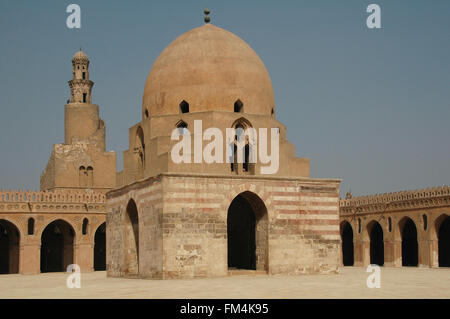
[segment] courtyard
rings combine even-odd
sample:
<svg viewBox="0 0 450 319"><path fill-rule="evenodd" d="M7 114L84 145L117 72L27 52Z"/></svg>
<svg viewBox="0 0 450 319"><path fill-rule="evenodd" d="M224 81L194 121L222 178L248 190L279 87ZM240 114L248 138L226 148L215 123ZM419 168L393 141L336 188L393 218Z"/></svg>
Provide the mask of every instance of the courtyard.
<svg viewBox="0 0 450 319"><path fill-rule="evenodd" d="M78 298L111 299L115 298L178 299L192 298L201 299L230 299L239 298L248 299L252 298L259 299L278 298L282 299L325 298L362 298L367 299L390 298L450 298L450 268L437 268L439 269L409 267L397 268L381 267L381 288L368 288L366 284L367 277L371 274L361 267L344 267L339 275L268 276L264 275L236 275L218 278L183 280L155 280L107 278L105 272L81 273L81 288L67 288L66 281L68 277L68 273L48 273L37 275L0 275L0 298L4 299L15 298L42 298L46 299L61 298L74 299Z"/></svg>

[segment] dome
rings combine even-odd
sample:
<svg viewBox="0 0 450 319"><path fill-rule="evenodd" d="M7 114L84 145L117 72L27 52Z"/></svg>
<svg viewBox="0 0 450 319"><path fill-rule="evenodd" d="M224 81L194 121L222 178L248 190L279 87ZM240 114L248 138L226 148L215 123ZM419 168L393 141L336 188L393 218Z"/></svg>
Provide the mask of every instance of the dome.
<svg viewBox="0 0 450 319"><path fill-rule="evenodd" d="M85 53L80 50L76 53L75 54L73 57L73 61L84 61L89 62L88 57Z"/></svg>
<svg viewBox="0 0 450 319"><path fill-rule="evenodd" d="M252 48L242 39L230 32L210 24L206 24L185 33L172 42L158 57L149 73L145 86L143 97L143 115L148 110L150 116L159 115L180 114L180 104L184 101L189 104L189 112L197 112L214 110L234 112L234 102L241 101L244 113L270 115L274 107L274 96L270 77L262 61Z"/></svg>

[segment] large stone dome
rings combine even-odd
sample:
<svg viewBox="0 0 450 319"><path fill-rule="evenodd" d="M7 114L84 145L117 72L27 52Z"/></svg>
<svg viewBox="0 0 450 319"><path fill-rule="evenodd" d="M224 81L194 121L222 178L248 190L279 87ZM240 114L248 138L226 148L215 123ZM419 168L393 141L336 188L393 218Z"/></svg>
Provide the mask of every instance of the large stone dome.
<svg viewBox="0 0 450 319"><path fill-rule="evenodd" d="M180 103L184 101L189 104L189 112L197 112L213 110L233 112L235 101L240 100L243 104L243 113L269 115L273 112L275 107L273 90L270 77L262 61L252 48L242 39L230 32L210 24L206 24L185 33L172 42L161 54L154 64L148 76L145 86L143 98L143 117L146 113L150 116L180 113Z"/></svg>

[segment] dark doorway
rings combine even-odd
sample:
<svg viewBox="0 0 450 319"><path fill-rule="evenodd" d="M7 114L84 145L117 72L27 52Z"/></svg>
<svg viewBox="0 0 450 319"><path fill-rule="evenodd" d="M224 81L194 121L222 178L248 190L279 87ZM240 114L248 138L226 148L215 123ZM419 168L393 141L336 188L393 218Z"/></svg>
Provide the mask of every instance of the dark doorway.
<svg viewBox="0 0 450 319"><path fill-rule="evenodd" d="M417 229L412 219L408 218L404 223L402 231L402 266L418 266L418 248L417 233Z"/></svg>
<svg viewBox="0 0 450 319"><path fill-rule="evenodd" d="M343 266L353 266L354 264L354 250L353 235L353 231L351 226L349 222L344 222L341 233L342 241Z"/></svg>
<svg viewBox="0 0 450 319"><path fill-rule="evenodd" d="M9 272L9 239L8 232L4 225L0 224L0 274L8 274Z"/></svg>
<svg viewBox="0 0 450 319"><path fill-rule="evenodd" d="M125 216L124 228L124 252L125 260L124 271L126 275L130 275L134 276L139 274L139 225L138 212L137 207L135 202L131 199L128 203Z"/></svg>
<svg viewBox="0 0 450 319"><path fill-rule="evenodd" d="M238 195L232 202L228 210L227 224L228 240L228 267L231 268L256 270L256 256L255 227L256 221L254 211L248 200L241 195Z"/></svg>
<svg viewBox="0 0 450 319"><path fill-rule="evenodd" d="M374 222L373 226L371 227L370 234L370 263L375 265L382 266L384 265L384 250L383 231L381 226L378 222Z"/></svg>
<svg viewBox="0 0 450 319"><path fill-rule="evenodd" d="M67 266L73 263L74 238L75 234L72 227L66 222L62 220L56 220L48 225L42 233L41 242L41 272L62 272L66 271Z"/></svg>
<svg viewBox="0 0 450 319"><path fill-rule="evenodd" d="M103 224L99 226L95 234L94 255L94 270L97 271L102 271L106 270L106 223L103 223Z"/></svg>
<svg viewBox="0 0 450 319"><path fill-rule="evenodd" d="M0 220L0 274L13 274L19 272L19 267L20 235L18 230L16 226L10 222L4 220Z"/></svg>
<svg viewBox="0 0 450 319"><path fill-rule="evenodd" d="M438 251L439 267L450 267L450 217L446 217L444 221L441 224L439 228L438 237Z"/></svg>

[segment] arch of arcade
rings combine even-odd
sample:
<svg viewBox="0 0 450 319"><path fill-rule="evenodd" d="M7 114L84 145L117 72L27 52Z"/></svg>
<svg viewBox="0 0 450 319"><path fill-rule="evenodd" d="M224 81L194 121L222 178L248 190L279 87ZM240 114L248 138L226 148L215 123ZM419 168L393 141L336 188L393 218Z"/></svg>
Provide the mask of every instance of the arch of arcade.
<svg viewBox="0 0 450 319"><path fill-rule="evenodd" d="M346 199L340 199L340 222L342 247L341 254L341 261L344 266L365 266L372 264L397 267L408 266L431 267L450 267L450 186L444 186L412 191L405 191L352 198L351 194L347 194Z"/></svg>

